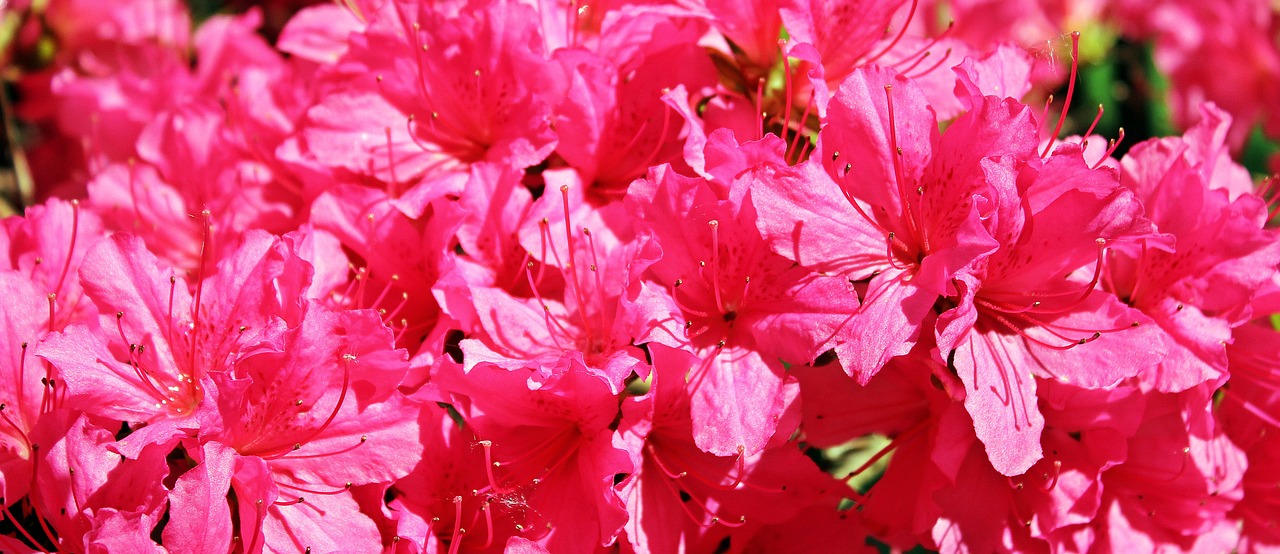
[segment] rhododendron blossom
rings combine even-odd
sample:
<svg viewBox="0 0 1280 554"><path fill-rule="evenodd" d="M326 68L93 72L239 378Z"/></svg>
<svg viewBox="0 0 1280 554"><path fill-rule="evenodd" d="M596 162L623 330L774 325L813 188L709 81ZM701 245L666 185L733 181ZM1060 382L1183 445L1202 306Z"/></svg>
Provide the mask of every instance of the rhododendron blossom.
<svg viewBox="0 0 1280 554"><path fill-rule="evenodd" d="M1280 446L1280 186L1275 99L1280 86L1279 8L1262 0L1062 3L1037 0L625 0L210 0L0 0L0 438L0 552L737 553L776 552L1262 552L1280 549Z"/></svg>

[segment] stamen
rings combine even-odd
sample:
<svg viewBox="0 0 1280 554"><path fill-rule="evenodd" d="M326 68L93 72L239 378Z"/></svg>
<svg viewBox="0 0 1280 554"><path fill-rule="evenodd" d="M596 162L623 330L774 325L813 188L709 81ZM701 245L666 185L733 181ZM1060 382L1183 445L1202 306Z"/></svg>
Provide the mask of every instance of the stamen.
<svg viewBox="0 0 1280 554"><path fill-rule="evenodd" d="M663 102L664 109L662 126L654 146L644 160L640 165L641 170L649 167L660 152L662 147L665 143L670 123L672 109L671 106Z"/></svg>
<svg viewBox="0 0 1280 554"><path fill-rule="evenodd" d="M899 196L909 230L917 236L921 236L921 227L916 221L910 201L910 197L906 191L907 184L902 165L903 150L898 146L896 139L896 122L892 92L892 85L886 85L884 88L886 96L889 125L889 133L891 152ZM926 252L928 249L928 243L927 236L922 236Z"/></svg>
<svg viewBox="0 0 1280 554"><path fill-rule="evenodd" d="M1116 139L1111 140L1108 149L1095 165L1090 168L1092 169L1098 169L1108 158L1109 160L1125 137L1125 133L1124 128L1122 127L1118 129L1118 135Z"/></svg>
<svg viewBox="0 0 1280 554"><path fill-rule="evenodd" d="M711 282L717 307L721 313L726 312L725 305L722 299L719 287L719 253L718 220L713 219L708 222L711 231L712 239L712 275Z"/></svg>
<svg viewBox="0 0 1280 554"><path fill-rule="evenodd" d="M176 278L171 274L169 279L170 285L170 289L168 297L166 336L166 341L173 345L172 333L173 323L173 304L176 285ZM118 317L123 316L122 312L118 312Z"/></svg>
<svg viewBox="0 0 1280 554"><path fill-rule="evenodd" d="M905 76L909 72L914 69L926 60L932 55L932 51L924 51L923 55L919 56L916 60L906 67L900 70L899 69L899 73Z"/></svg>
<svg viewBox="0 0 1280 554"><path fill-rule="evenodd" d="M896 259L893 248L893 242L897 240L895 232L889 232L886 237L886 259L893 269L906 269L906 266L899 265Z"/></svg>
<svg viewBox="0 0 1280 554"><path fill-rule="evenodd" d="M1067 91L1062 111L1061 111L1053 132L1049 137L1045 148L1041 155L1042 158L1048 155L1062 128L1065 120L1066 114L1069 109L1076 82L1078 69L1079 47L1080 33L1076 31L1071 32L1072 50L1071 56L1072 62Z"/></svg>
<svg viewBox="0 0 1280 554"><path fill-rule="evenodd" d="M1104 114L1104 105L1100 103L1098 106L1096 115L1091 124L1083 135L1085 137L1081 144L1082 150L1088 143L1087 137L1091 136L1097 125L1103 116Z"/></svg>
<svg viewBox="0 0 1280 554"><path fill-rule="evenodd" d="M424 152L431 153L437 153L441 151L440 147L433 144L426 144L420 141L414 131L413 125L415 122L415 114L410 114L406 120L406 129L411 140L417 146ZM431 129L434 133L434 123L437 118L435 113L429 119L431 125Z"/></svg>
<svg viewBox="0 0 1280 554"><path fill-rule="evenodd" d="M335 490L316 490L284 483L277 481L277 486L310 494L323 495L336 495L350 490L353 486L353 482L346 482L343 487Z"/></svg>
<svg viewBox="0 0 1280 554"><path fill-rule="evenodd" d="M672 287L670 291L670 295L676 306L684 312L696 316L694 317L706 318L711 317L711 314L688 306L682 303L676 295L676 291L682 284L682 279L677 279Z"/></svg>
<svg viewBox="0 0 1280 554"><path fill-rule="evenodd" d="M301 445L296 443L294 448L277 457L273 458L264 457L264 459L299 459L320 458L338 455L352 451L366 443L368 439L367 435L362 435L356 444L338 451L323 453L310 454L292 455L292 452L300 449Z"/></svg>
<svg viewBox="0 0 1280 554"><path fill-rule="evenodd" d="M18 378L15 389L18 394L16 396L20 413L25 413L25 394L22 393L25 386L25 364L27 356L28 343L24 341L20 345L20 357L18 371Z"/></svg>
<svg viewBox="0 0 1280 554"><path fill-rule="evenodd" d="M588 248L591 258L591 263L588 269L592 272L594 278L595 284L596 299L598 303L597 312L599 319L599 327L603 336L608 336L605 321L605 295L602 279L601 268L596 249L594 238L589 229L584 227L582 232L588 243Z"/></svg>
<svg viewBox="0 0 1280 554"><path fill-rule="evenodd" d="M898 34L893 40L878 53L865 60L861 65L869 65L893 49L904 36L908 29L910 22L913 18L918 6L918 0L912 0L911 6Z"/></svg>
<svg viewBox="0 0 1280 554"><path fill-rule="evenodd" d="M188 366L193 378L188 385L190 394L194 398L196 393L195 386L196 358L199 347L200 338L203 334L201 330L201 321L200 316L206 264L207 264L211 240L211 212L206 209L201 211L202 223L202 237L198 267L196 292L192 308L193 312L192 318L194 331L191 336L191 341Z"/></svg>
<svg viewBox="0 0 1280 554"><path fill-rule="evenodd" d="M778 42L783 65L784 81L784 92L785 96L784 105L784 124L782 129L781 138L786 139L786 133L790 131L790 125L793 99L791 67L789 61L789 57L785 50L786 40L781 38Z"/></svg>
<svg viewBox="0 0 1280 554"><path fill-rule="evenodd" d="M450 541L449 554L456 554L461 544L461 535L465 534L465 530L461 528L462 506L462 496L454 496L453 501L455 508L455 518L453 530Z"/></svg>
<svg viewBox="0 0 1280 554"><path fill-rule="evenodd" d="M486 501L482 503L480 509L484 514L486 529L486 538L484 544L479 548L482 550L489 548L493 542L494 535L492 515L489 509L489 502L487 498Z"/></svg>
<svg viewBox="0 0 1280 554"><path fill-rule="evenodd" d="M370 305L375 307L380 305L390 290L393 284L397 283L399 279L399 274L392 274L380 293Z"/></svg>
<svg viewBox="0 0 1280 554"><path fill-rule="evenodd" d="M500 467L501 463L493 461L491 452L492 442L488 440L482 440L477 443L483 448L484 452L486 475L489 481L489 487L494 491L500 494L506 494L511 492L515 489L500 486L493 472L494 467Z"/></svg>
<svg viewBox="0 0 1280 554"><path fill-rule="evenodd" d="M53 292L55 295L61 292L63 285L71 264L74 253L78 235L80 205L78 200L74 199L71 201L73 216L72 225L71 238L66 257L58 279L57 284Z"/></svg>
<svg viewBox="0 0 1280 554"><path fill-rule="evenodd" d="M555 345L557 349L565 350L556 336L555 330L559 330L567 338L571 338L574 336L566 329L551 315L550 310L540 294L535 283L531 270L534 262L528 262L525 271L530 288L534 295L536 300L544 312L544 319L548 333Z"/></svg>
<svg viewBox="0 0 1280 554"><path fill-rule="evenodd" d="M851 164L846 163L843 169L843 173L839 173L840 181L839 185L840 191L846 200L865 221L880 232L886 232L885 228L867 214L853 196L849 190L847 179L852 168ZM840 154L836 151L836 155Z"/></svg>
<svg viewBox="0 0 1280 554"><path fill-rule="evenodd" d="M803 159L802 152L796 151L801 137L805 136L805 131L810 114L815 102L815 94L811 91L803 112L798 124L798 128L793 137L788 149L788 152L795 154L794 159L790 161L791 165L797 164Z"/></svg>
<svg viewBox="0 0 1280 554"><path fill-rule="evenodd" d="M1046 482L1045 484L1040 487L1043 492L1050 492L1055 488L1062 470L1062 462L1056 459L1053 463L1053 471L1052 475L1048 474L1042 474Z"/></svg>
<svg viewBox="0 0 1280 554"><path fill-rule="evenodd" d="M6 405L0 402L0 418L14 430L23 441L29 452L32 447L28 434L13 421L7 414Z"/></svg>
<svg viewBox="0 0 1280 554"><path fill-rule="evenodd" d="M294 450L298 449L300 445L305 444L323 432L332 422L338 414L345 401L349 389L350 379L350 363L356 361L356 355L347 353L342 355L343 365L343 382L339 397L326 420L317 428L308 434L304 440L296 442ZM364 436L360 442L364 443Z"/></svg>
<svg viewBox="0 0 1280 554"><path fill-rule="evenodd" d="M919 56L925 55L929 52L952 32L955 26L955 20L950 20L946 28L940 33L923 46L911 54L904 57L895 62L888 64L888 67L897 67ZM905 74L909 70L900 70L899 74Z"/></svg>
<svg viewBox="0 0 1280 554"><path fill-rule="evenodd" d="M1044 135L1044 127L1047 122L1047 115L1055 96L1051 93L1047 97L1046 101L1039 120L1039 124L1037 128L1037 135Z"/></svg>
<svg viewBox="0 0 1280 554"><path fill-rule="evenodd" d="M841 479L846 482L861 474L875 465L882 458L895 450L921 430L926 427L926 422L922 421L917 423L907 430L891 440L886 446L877 452L870 458L860 466Z"/></svg>
<svg viewBox="0 0 1280 554"><path fill-rule="evenodd" d="M34 545L40 545L44 543L36 540L25 528L21 521L14 517L8 508L3 498L0 498L0 512L16 529L29 544Z"/></svg>
<svg viewBox="0 0 1280 554"><path fill-rule="evenodd" d="M935 62L927 68L915 74L904 75L911 79L918 79L935 71L950 59L953 49L949 46L944 52L944 54Z"/></svg>
<svg viewBox="0 0 1280 554"><path fill-rule="evenodd" d="M255 505L255 523L252 534L249 541L244 546L244 552L251 552L259 535L265 519L264 499L257 499Z"/></svg>

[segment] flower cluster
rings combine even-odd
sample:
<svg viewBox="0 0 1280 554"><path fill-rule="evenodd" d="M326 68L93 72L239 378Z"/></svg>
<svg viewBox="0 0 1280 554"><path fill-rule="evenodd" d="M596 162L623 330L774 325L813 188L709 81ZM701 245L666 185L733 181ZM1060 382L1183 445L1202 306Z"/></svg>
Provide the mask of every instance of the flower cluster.
<svg viewBox="0 0 1280 554"><path fill-rule="evenodd" d="M1237 1L1233 15L1174 0L1154 11L1120 0L1055 21L1041 2L1009 2L1008 25L981 13L985 2L771 0L656 2L342 0L338 3L272 2L267 10L214 16L195 25L180 0L15 2L0 12L10 30L8 126L31 138L13 156L33 182L23 209L0 224L0 550L90 552L803 552L925 548L949 552L1248 551L1280 548L1280 440L1280 334L1266 318L1280 312L1280 234L1269 224L1279 206L1273 181L1257 182L1230 156L1276 91L1277 51L1267 38L1233 61L1259 89L1204 73L1204 53L1235 49L1253 34L1220 35L1240 18L1263 30L1276 26L1266 2ZM1117 155L1118 142L1092 134L1062 137L1077 78L1080 38L1056 27L1105 13L1134 36L1154 36L1160 61L1173 77L1184 135L1146 140ZM1063 77L1068 92L1059 104L1022 102ZM1056 58L1018 45L1035 32L1054 33ZM1173 37L1178 21L1203 21L1204 38ZM934 25L945 3L957 24Z"/></svg>

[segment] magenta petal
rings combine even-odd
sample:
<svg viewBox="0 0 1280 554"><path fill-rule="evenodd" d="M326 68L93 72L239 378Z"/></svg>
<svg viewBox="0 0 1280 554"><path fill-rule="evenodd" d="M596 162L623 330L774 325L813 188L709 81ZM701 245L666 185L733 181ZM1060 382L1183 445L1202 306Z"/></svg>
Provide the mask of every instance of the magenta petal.
<svg viewBox="0 0 1280 554"><path fill-rule="evenodd" d="M275 552L297 552L301 551L324 552L381 553L381 537L375 524L368 516L361 512L356 502L349 494L327 495L305 495L305 503L276 505L270 507L262 529L266 539L265 550Z"/></svg>
<svg viewBox="0 0 1280 554"><path fill-rule="evenodd" d="M866 294L865 304L841 333L842 342L835 349L846 372L864 385L891 359L909 352L918 338L924 318L937 300L937 296L916 286L904 272L890 270L873 278Z"/></svg>
<svg viewBox="0 0 1280 554"><path fill-rule="evenodd" d="M100 337L83 327L74 326L61 333L52 335L41 344L39 354L58 368L70 394L76 399L78 409L124 421L149 421L163 417L168 412L157 405L157 400L130 365L116 360Z"/></svg>
<svg viewBox="0 0 1280 554"><path fill-rule="evenodd" d="M149 553L161 554L170 551L154 542L150 537L152 530L157 525L157 520L146 514L131 514L108 508L95 513L95 528L84 537L88 552L102 551L109 552L129 552L142 554Z"/></svg>
<svg viewBox="0 0 1280 554"><path fill-rule="evenodd" d="M866 278L872 271L886 267L887 240L885 234L859 215L835 183L813 163L805 163L801 168L808 182L797 181L789 186L760 186L750 189L751 201L758 213L756 224L773 251L803 266L819 271L839 271L854 279Z"/></svg>
<svg viewBox="0 0 1280 554"><path fill-rule="evenodd" d="M1029 364L1019 336L975 330L954 351L954 365L960 378L966 385L965 408L972 417L977 436L984 446L992 465L1000 473L1011 476L1021 474L1042 457L1040 435L1044 427L1044 419L1036 404L1036 381L1026 369Z"/></svg>
<svg viewBox="0 0 1280 554"><path fill-rule="evenodd" d="M692 395L691 406L695 443L704 451L720 456L737 456L741 447L749 457L761 451L775 433L781 415L798 394L798 387L793 379L784 380L781 374L781 363L765 361L758 352L745 349L728 348L708 355L715 357L710 361ZM690 378L698 383L699 375Z"/></svg>
<svg viewBox="0 0 1280 554"><path fill-rule="evenodd" d="M170 519L163 533L163 541L167 549L191 552L211 552L227 550L231 544L232 534L231 516L227 497L237 456L234 450L215 442L203 445L203 461L179 477L170 496Z"/></svg>
<svg viewBox="0 0 1280 554"><path fill-rule="evenodd" d="M1073 311L1049 322L1053 326L1086 330L1094 329L1101 330L1095 340L1091 331L1081 331L1069 337L1090 340L1085 344L1078 344L1064 350L1060 347L1052 348L1045 344L1063 344L1063 339L1050 335L1040 328L1029 328L1024 331L1028 336L1038 340L1022 341L1030 355L1031 369L1037 376L1051 378L1085 388L1101 388L1108 387L1153 367L1170 351L1167 334L1139 311L1125 305L1111 295L1095 291Z"/></svg>
<svg viewBox="0 0 1280 554"><path fill-rule="evenodd" d="M902 213L898 191L884 183L897 183L892 153L894 143L902 150L901 162L906 183L918 183L922 173L934 154L933 149L939 142L935 118L921 90L913 82L891 70L871 66L856 70L840 86L828 109L831 122L823 129L821 152L829 174L839 176L844 174L843 168L847 163L857 165L857 182L855 195L878 207L885 207L890 215ZM891 86L895 116L896 142L890 142L890 124L885 86Z"/></svg>

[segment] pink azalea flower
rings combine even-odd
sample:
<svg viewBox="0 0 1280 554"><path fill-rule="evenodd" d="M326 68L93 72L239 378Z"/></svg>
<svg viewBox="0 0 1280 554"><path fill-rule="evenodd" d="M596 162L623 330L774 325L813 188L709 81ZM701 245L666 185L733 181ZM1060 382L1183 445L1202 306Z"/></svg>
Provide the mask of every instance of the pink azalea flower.
<svg viewBox="0 0 1280 554"><path fill-rule="evenodd" d="M761 212L760 229L778 253L808 268L867 283L862 306L841 334L836 350L846 371L864 384L891 358L908 352L919 336L922 323L939 297L955 294L951 280L998 247L982 219L993 210L990 187L999 185L1015 195L1011 175L985 175L981 159L998 157L1033 139L1024 133L1001 138L974 136L974 132L1009 124L1007 120L984 121L974 115L939 137L936 122L919 89L906 79L885 69L858 69L841 86L829 108L829 120L820 137L821 162L833 179L816 179L811 187L762 187L752 193ZM891 94L895 113L891 118L886 96Z"/></svg>
<svg viewBox="0 0 1280 554"><path fill-rule="evenodd" d="M1228 142L1236 150L1242 146L1252 126L1259 122L1270 137L1280 135L1280 121L1272 107L1277 101L1275 84L1280 76L1280 52L1272 39L1277 23L1276 15L1267 3L1251 0L1238 0L1211 6L1185 1L1168 2L1154 8L1141 3L1123 3L1127 9L1121 12L1122 22L1136 34L1153 37L1155 46L1152 50L1156 67L1171 80L1169 101L1175 121L1184 128L1190 127L1202 118L1201 105L1207 101L1215 103L1233 115L1235 123L1230 126ZM1207 59L1216 60L1211 69L1201 62Z"/></svg>
<svg viewBox="0 0 1280 554"><path fill-rule="evenodd" d="M728 154L718 168L709 161L709 172L736 177L730 182L681 177L665 166L651 170L649 178L633 184L628 199L662 249L662 257L649 271L658 287L669 287L666 310L672 315L649 337L655 341L692 350L705 361L689 378L698 384L693 393L695 438L702 449L724 457L745 449L746 455L758 454L772 435L790 395L779 359L798 364L814 359L856 306L856 297L843 278L816 275L771 251L756 227L756 211L751 197L756 191L774 189L798 190L822 181L816 166L788 167L782 157L782 141L772 136L762 144L739 146L723 134L709 142L708 159L718 143ZM764 161L749 156L731 157L734 152L751 152L754 147L765 150Z"/></svg>
<svg viewBox="0 0 1280 554"><path fill-rule="evenodd" d="M1275 384L1280 377L1280 359L1274 346L1280 338L1280 333L1263 325L1245 325L1233 330L1234 341L1227 350L1232 374L1226 389L1222 390L1221 422L1227 434L1248 458L1248 466L1243 477L1243 497L1232 510L1230 520L1243 522L1240 541L1236 548L1240 551L1263 551L1280 547L1280 532L1273 523L1280 519L1280 506L1275 503L1272 488L1280 477L1280 468L1273 462L1280 453L1280 444L1271 437L1278 422L1276 415L1280 413L1280 396L1275 391Z"/></svg>
<svg viewBox="0 0 1280 554"><path fill-rule="evenodd" d="M883 435L891 439L890 443L850 474L838 476L847 480L864 475L891 452L892 459L870 490L845 491L856 503L861 523L872 536L890 545L905 549L928 541L931 528L943 513L934 500L934 494L956 483L955 471L973 441L972 423L964 418L960 405L939 387L954 390L964 387L954 377L934 370L938 364L930 358L912 355L893 359L886 368L864 386L850 379L836 363L796 369L801 387L803 418L801 428L805 440L818 447L830 448L870 434Z"/></svg>
<svg viewBox="0 0 1280 554"><path fill-rule="evenodd" d="M387 485L408 473L420 455L422 446L417 440L419 405L404 398L396 389L408 368L403 351L393 350L391 333L371 310L332 312L313 302L308 305L302 322L279 337L278 342L241 357L234 369L216 376L219 422L203 427L198 436L210 467L192 475L192 497L185 505L202 508L210 504L199 495L225 495L227 479L240 502L238 523L243 543L252 546L260 540L272 551L345 548L360 551L378 551L381 540L373 521L362 512L349 491L357 485ZM198 511L171 515L171 521L188 521L188 528L205 519ZM173 541L191 540L174 532ZM188 439L188 450L196 446Z"/></svg>
<svg viewBox="0 0 1280 554"><path fill-rule="evenodd" d="M85 320L94 316L92 303L84 301L84 291L77 276L85 255L103 234L103 223L93 212L81 208L78 201L68 202L52 199L43 204L28 207L23 216L5 219L0 230L0 259L4 259L6 268L15 270L29 277L35 287L53 296L53 328L60 329L72 321Z"/></svg>
<svg viewBox="0 0 1280 554"><path fill-rule="evenodd" d="M149 550L156 547L150 538L151 530L162 517L168 492L161 482L169 473L163 453L153 450L134 460L117 455L111 448L115 441L114 433L99 425L114 423L82 414L61 411L52 413L34 438L42 445L40 471L34 481L38 488L31 493L41 515L56 532L61 548L69 550L92 550L114 544L135 544Z"/></svg>
<svg viewBox="0 0 1280 554"><path fill-rule="evenodd" d="M485 452L471 428L452 419L443 408L426 407L420 429L420 442L424 445L423 457L409 474L397 481L388 492L392 498L388 505L396 522L396 533L401 540L424 552L464 552L491 551L508 539L528 535L539 538L545 531L545 518L528 504L529 487L487 491L481 495L474 493L488 486L487 468L491 467L492 457L486 462Z"/></svg>
<svg viewBox="0 0 1280 554"><path fill-rule="evenodd" d="M1231 329L1251 319L1253 296L1275 276L1280 259L1280 245L1274 232L1263 228L1268 217L1265 202L1252 194L1241 194L1238 169L1217 159L1229 121L1217 110L1205 109L1206 120L1182 138L1167 138L1138 144L1122 161L1125 182L1144 202L1155 226L1175 240L1171 248L1152 245L1118 250L1107 283L1131 305L1149 315L1172 338L1170 354L1149 379L1162 391L1181 391L1205 382L1221 382L1228 371L1226 345L1231 337Z"/></svg>
<svg viewBox="0 0 1280 554"><path fill-rule="evenodd" d="M459 366L443 363L432 381L460 399L459 410L475 432L485 452L489 483L478 492L501 497L522 490L529 509L544 517L549 528L532 530L538 543L554 552L590 552L615 542L627 518L624 501L614 486L616 476L634 471L626 451L614 446L611 425L618 412L618 399L606 377L584 366L580 354L566 354L554 365L531 365L513 371L484 362L464 374Z"/></svg>
<svg viewBox="0 0 1280 554"><path fill-rule="evenodd" d="M794 192L769 199L772 217L761 219L775 250L820 271L839 271L853 280L870 279L864 303L836 350L848 371L864 383L891 357L908 352L939 298L947 298L938 320L938 347L972 391L964 400L998 471L1018 475L1038 459L1042 418L1034 405L1035 383L1016 368L1031 366L1039 376L1063 379L1089 387L1108 386L1151 365L1163 352L1145 328L1117 333L1144 319L1108 295L1094 293L1100 267L1087 285L1072 284L1061 277L1083 266L1101 264L1101 245L1141 237L1150 230L1133 195L1119 186L1113 174L1090 170L1074 146L1062 148L1045 162L1039 158L1035 125L1028 108L1013 100L971 98L971 108L938 137L932 114L908 81L883 71L861 70L843 84L831 109L831 122L823 132L823 161L842 182L843 203L830 194L819 203L812 196ZM1090 373L1074 370L1081 359L1106 360ZM1071 349L1102 337L1105 330L1109 347ZM857 189L849 180L855 161L861 164ZM1118 355L1130 346L1151 354L1143 356ZM781 215L792 206L801 206L800 217ZM804 216L841 213L840 220ZM897 187L877 188L877 182L897 183Z"/></svg>
<svg viewBox="0 0 1280 554"><path fill-rule="evenodd" d="M66 389L59 373L35 356L36 343L50 332L50 312L45 297L27 277L15 271L3 269L0 273L0 286L6 299L6 308L0 315L0 331L6 339L0 343L0 422L0 490L7 503L16 502L28 493L33 481L35 459L39 456L31 435L44 414L61 407L66 396Z"/></svg>
<svg viewBox="0 0 1280 554"><path fill-rule="evenodd" d="M626 221L619 203L596 210L584 198L581 184L561 184L559 194L547 194L531 205L519 238L526 251L522 279L526 298L519 298L493 287L470 287L469 293L482 329L460 343L467 370L484 361L513 369L537 360L547 364L569 352L580 352L586 365L608 376L615 391L621 391L624 380L634 372L642 376L648 374L643 352L632 344L649 323L639 302L641 291L640 275L659 255L656 245L647 237L636 240L611 228L610 221Z"/></svg>
<svg viewBox="0 0 1280 554"><path fill-rule="evenodd" d="M421 205L419 212L410 217L402 209L402 205L380 190L342 184L325 193L312 206L312 221L317 228L333 233L354 254L352 275L346 290L335 290L331 298L338 306L377 309L387 323L396 329L398 345L409 350L412 356L424 356L414 364L424 367L430 366L436 354L441 352L447 326L438 324L440 307L430 291L451 259L452 239L459 218L455 213L445 210L442 202Z"/></svg>
<svg viewBox="0 0 1280 554"><path fill-rule="evenodd" d="M42 342L39 354L59 369L78 408L92 414L110 417L119 421L150 422L190 417L201 403L208 366L197 363L197 352L204 353L197 342L206 337L204 324L199 322L188 287L158 262L137 237L117 235L101 242L87 255L80 274L86 294L97 305L100 315L95 325L74 325ZM220 364L229 352L208 356ZM230 329L215 327L217 335L235 333Z"/></svg>
<svg viewBox="0 0 1280 554"><path fill-rule="evenodd" d="M322 78L327 93L308 113L299 138L302 150L313 163L356 174L371 176L385 184L391 196L434 179L465 172L471 163L488 160L522 168L539 164L554 148L555 136L550 127L550 108L560 75L544 57L541 38L532 8L523 4L496 1L472 5L451 14L428 7L389 3L365 16L370 19L362 34L353 34L343 60Z"/></svg>
<svg viewBox="0 0 1280 554"><path fill-rule="evenodd" d="M142 1L125 1L110 6L77 0L63 0L49 3L43 14L49 26L60 38L62 52L69 53L90 49L111 43L138 44L152 41L178 49L185 48L190 40L191 28L190 14L185 3L176 0Z"/></svg>
<svg viewBox="0 0 1280 554"><path fill-rule="evenodd" d="M619 432L636 468L623 486L631 519L626 527L628 541L638 551L668 551L682 547L711 548L727 536L737 542L766 525L786 523L803 509L836 488L837 484L821 472L788 441L777 441L758 455L717 456L703 451L694 443L690 393L686 390L685 373L702 363L694 354L658 344L649 345L654 362L653 386L647 395L623 402Z"/></svg>
<svg viewBox="0 0 1280 554"><path fill-rule="evenodd" d="M1128 441L1127 448L1133 454L1125 462L1103 473L1104 496L1095 525L1099 539L1115 551L1161 548L1178 551L1227 551L1237 544L1240 532L1237 524L1226 517L1242 496L1242 480L1246 464L1246 454L1230 441L1213 420L1208 390L1202 386L1177 394L1151 393L1137 434Z"/></svg>
<svg viewBox="0 0 1280 554"><path fill-rule="evenodd" d="M556 152L580 173L587 184L621 195L634 179L643 177L649 166L679 161L681 120L664 102L664 93L680 84L697 95L690 101L694 105L714 84L715 71L707 54L696 42L703 29L689 21L636 16L611 29L610 33L644 33L652 37L646 48L627 51L632 43L615 44L604 40L599 51L566 50L557 52L555 59L564 65L569 75L569 84L563 100L556 108L555 127L560 139Z"/></svg>
<svg viewBox="0 0 1280 554"><path fill-rule="evenodd" d="M1095 289L1101 277L1105 245L1133 241L1150 234L1150 223L1141 218L1142 207L1129 191L1119 186L1114 172L1088 169L1075 145L1062 146L1037 172L1026 168L1019 175L1020 208L1000 210L995 235L1003 246L986 259L984 271L967 284L959 307L939 317L939 348L952 354L958 375L971 389L964 402L997 470L1009 476L1021 473L1040 458L1039 446L1043 421L1035 406L1036 381L1022 377L1023 368L1031 369L1032 375L1086 388L1108 387L1155 365L1167 352L1160 334L1142 313L1123 305L1116 297ZM1090 281L1084 284L1062 279L1086 264L1092 264Z"/></svg>

